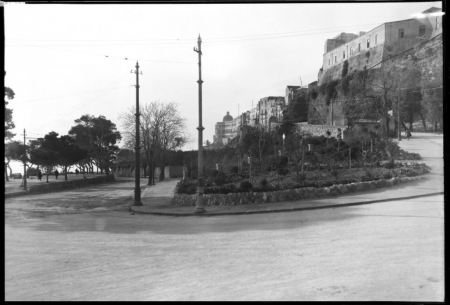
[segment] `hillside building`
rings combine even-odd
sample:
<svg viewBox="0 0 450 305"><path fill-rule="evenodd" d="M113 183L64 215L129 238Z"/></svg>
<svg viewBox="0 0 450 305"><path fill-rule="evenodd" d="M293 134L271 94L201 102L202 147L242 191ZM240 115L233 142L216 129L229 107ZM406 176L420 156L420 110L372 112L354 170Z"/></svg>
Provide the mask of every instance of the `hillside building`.
<svg viewBox="0 0 450 305"><path fill-rule="evenodd" d="M325 41L322 67L319 71L318 76L318 84L320 85L325 72L329 69L344 62L344 61L362 54L366 54L374 59L374 53L382 53L377 56L378 63L383 58L383 53L387 47L394 49L396 54L413 47L423 40L427 40L441 33L442 33L442 20L441 9L433 7L425 11L415 18L391 22L384 23L367 32L359 32L358 35L350 33L341 33L333 38ZM370 68L368 65L357 69ZM377 69L381 66L372 65ZM337 77L336 73L332 78L333 79ZM368 61L364 63L370 64Z"/></svg>

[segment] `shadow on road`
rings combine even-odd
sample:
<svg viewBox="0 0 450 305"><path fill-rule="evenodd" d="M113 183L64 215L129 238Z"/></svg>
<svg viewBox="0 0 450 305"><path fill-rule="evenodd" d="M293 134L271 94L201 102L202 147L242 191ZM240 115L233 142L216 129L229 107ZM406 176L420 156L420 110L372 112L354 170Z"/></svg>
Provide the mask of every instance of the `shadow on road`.
<svg viewBox="0 0 450 305"><path fill-rule="evenodd" d="M212 217L164 217L134 214L121 212L101 213L91 213L87 212L74 215L65 215L46 217L42 222L32 226L35 230L44 231L94 232L102 231L106 233L126 234L145 233L156 234L195 235L224 232L263 231L283 230L309 226L317 226L324 222L338 222L359 216L355 213L362 207L350 207L343 209L332 209L294 212L290 213L293 217L286 217L285 213L246 215L239 217L222 216ZM72 218L69 222L67 218Z"/></svg>

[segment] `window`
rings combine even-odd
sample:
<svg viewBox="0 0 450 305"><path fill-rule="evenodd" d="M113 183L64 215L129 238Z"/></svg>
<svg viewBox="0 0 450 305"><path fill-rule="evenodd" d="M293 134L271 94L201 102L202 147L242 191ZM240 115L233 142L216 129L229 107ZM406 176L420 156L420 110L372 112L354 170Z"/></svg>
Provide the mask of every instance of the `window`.
<svg viewBox="0 0 450 305"><path fill-rule="evenodd" d="M419 26L419 37L421 37L425 36L426 29L425 26Z"/></svg>
<svg viewBox="0 0 450 305"><path fill-rule="evenodd" d="M330 65L330 57L328 60L328 65Z"/></svg>
<svg viewBox="0 0 450 305"><path fill-rule="evenodd" d="M377 43L377 39L378 35L379 34L375 35L375 46Z"/></svg>
<svg viewBox="0 0 450 305"><path fill-rule="evenodd" d="M404 38L404 29L399 29L398 32L398 38Z"/></svg>
<svg viewBox="0 0 450 305"><path fill-rule="evenodd" d="M350 56L353 55L353 48L350 48Z"/></svg>
<svg viewBox="0 0 450 305"><path fill-rule="evenodd" d="M369 38L367 40L367 48L370 48L370 35Z"/></svg>
<svg viewBox="0 0 450 305"><path fill-rule="evenodd" d="M337 56L335 56L335 63L337 63Z"/></svg>
<svg viewBox="0 0 450 305"><path fill-rule="evenodd" d="M343 51L343 57L345 60L345 51Z"/></svg>
<svg viewBox="0 0 450 305"><path fill-rule="evenodd" d="M361 50L361 43L359 43L358 46L358 52L362 51Z"/></svg>

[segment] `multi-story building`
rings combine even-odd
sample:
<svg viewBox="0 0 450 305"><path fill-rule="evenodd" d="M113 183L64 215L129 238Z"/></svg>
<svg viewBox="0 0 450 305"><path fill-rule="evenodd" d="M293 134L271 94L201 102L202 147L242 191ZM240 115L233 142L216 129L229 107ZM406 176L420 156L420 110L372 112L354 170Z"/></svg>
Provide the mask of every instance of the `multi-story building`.
<svg viewBox="0 0 450 305"><path fill-rule="evenodd" d="M260 125L268 126L270 122L275 121L280 121L282 112L285 108L285 97L279 96L268 96L270 97L265 97L260 100L257 105L257 111L256 109L257 117L257 123L262 124Z"/></svg>
<svg viewBox="0 0 450 305"><path fill-rule="evenodd" d="M213 138L214 143L221 142L225 145L232 139L238 135L241 126L246 125L248 121L249 121L247 117L247 113L243 113L235 118L233 118L227 111L227 115L225 115L222 122L217 122L215 126L215 134Z"/></svg>
<svg viewBox="0 0 450 305"><path fill-rule="evenodd" d="M318 79L320 85L321 79L327 70L345 61L361 54L366 54L369 50L376 51L379 53L385 51L386 47L393 48L399 53L410 48L424 40L429 39L441 33L442 33L442 20L441 9L433 7L423 12L420 16L410 19L384 23L367 32L359 32L359 35L348 33L342 33L331 39L327 39L324 46L323 63L322 67L319 72ZM379 57L380 62L383 56L382 53ZM380 65L373 67L376 68L380 67Z"/></svg>

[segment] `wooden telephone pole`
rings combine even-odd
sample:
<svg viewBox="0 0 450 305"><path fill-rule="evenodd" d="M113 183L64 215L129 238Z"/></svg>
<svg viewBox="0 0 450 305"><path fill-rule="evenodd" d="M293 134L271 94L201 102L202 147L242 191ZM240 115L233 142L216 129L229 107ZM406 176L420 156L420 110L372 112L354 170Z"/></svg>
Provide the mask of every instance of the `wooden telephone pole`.
<svg viewBox="0 0 450 305"><path fill-rule="evenodd" d="M142 206L141 198L140 183L140 136L139 131L140 127L139 116L140 116L139 111L139 74L143 75L139 71L139 66L137 61L136 66L136 70L130 72L136 74L136 111L136 135L135 140L136 138L135 145L135 193L133 206Z"/></svg>
<svg viewBox="0 0 450 305"><path fill-rule="evenodd" d="M24 127L24 134L23 132L24 140L24 156L23 163L24 169L23 184L24 190L27 190L26 170L26 131Z"/></svg>

